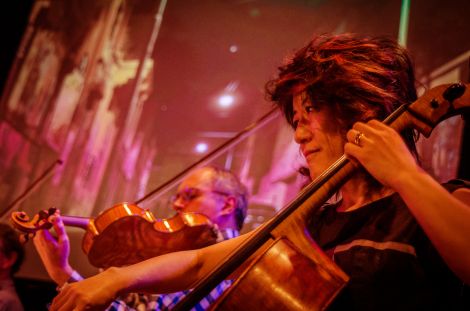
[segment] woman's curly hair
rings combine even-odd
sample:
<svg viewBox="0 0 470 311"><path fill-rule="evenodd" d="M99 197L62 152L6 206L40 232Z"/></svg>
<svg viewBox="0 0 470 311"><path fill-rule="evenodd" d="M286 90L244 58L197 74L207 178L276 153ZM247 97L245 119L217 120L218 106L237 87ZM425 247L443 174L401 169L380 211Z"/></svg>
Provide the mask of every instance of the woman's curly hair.
<svg viewBox="0 0 470 311"><path fill-rule="evenodd" d="M360 121L366 122L371 119L377 119L382 120L400 105L411 103L417 99L414 71L411 59L407 51L394 40L386 37L368 37L351 34L332 35L324 35L319 36L310 41L307 45L299 50L281 66L277 77L267 82L266 87L267 98L280 108L288 122L292 126L293 112L292 99L295 92L305 91L309 99L316 109L321 109L327 107L338 121L341 131L344 136L354 123ZM417 136L413 130L406 130L402 134L408 147L417 159L415 144Z"/></svg>

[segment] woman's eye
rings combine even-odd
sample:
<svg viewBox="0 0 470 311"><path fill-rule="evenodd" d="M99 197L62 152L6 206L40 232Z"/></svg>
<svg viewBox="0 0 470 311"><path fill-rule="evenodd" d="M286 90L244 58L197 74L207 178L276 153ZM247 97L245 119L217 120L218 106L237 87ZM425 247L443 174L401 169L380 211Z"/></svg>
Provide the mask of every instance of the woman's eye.
<svg viewBox="0 0 470 311"><path fill-rule="evenodd" d="M305 112L309 113L314 111L314 107L311 105L306 105L304 108Z"/></svg>

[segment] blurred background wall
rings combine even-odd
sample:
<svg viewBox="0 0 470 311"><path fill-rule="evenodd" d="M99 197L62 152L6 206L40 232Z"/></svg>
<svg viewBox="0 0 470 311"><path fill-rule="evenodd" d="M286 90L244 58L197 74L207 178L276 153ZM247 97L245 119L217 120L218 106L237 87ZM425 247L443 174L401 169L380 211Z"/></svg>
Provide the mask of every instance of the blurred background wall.
<svg viewBox="0 0 470 311"><path fill-rule="evenodd" d="M303 45L315 34L352 32L398 38L412 51L421 92L437 84L469 80L470 41L468 34L470 1L399 0L207 0L195 1L173 0L164 1L136 0L24 0L16 2L2 12L1 86L3 90L0 105L0 199L3 211L21 209L31 215L53 206L60 208L63 214L92 217L119 202L135 202L185 169L270 111L272 107L264 99L264 83L275 74L284 57ZM251 230L270 217L292 198L305 180L296 172L303 164L299 151L281 117L275 117L258 131L213 159L211 163L236 171L251 193L249 215L244 231ZM419 142L424 165L440 182L457 177L470 179L468 166L461 160L468 157L468 125L458 116L436 127L432 136ZM49 281L29 244L28 259L19 276L31 284ZM174 190L170 186L167 191L152 195L140 204L159 217L172 216L167 200ZM95 273L80 250L82 230L70 228L73 250L72 262L86 275ZM31 187L43 175L42 181Z"/></svg>

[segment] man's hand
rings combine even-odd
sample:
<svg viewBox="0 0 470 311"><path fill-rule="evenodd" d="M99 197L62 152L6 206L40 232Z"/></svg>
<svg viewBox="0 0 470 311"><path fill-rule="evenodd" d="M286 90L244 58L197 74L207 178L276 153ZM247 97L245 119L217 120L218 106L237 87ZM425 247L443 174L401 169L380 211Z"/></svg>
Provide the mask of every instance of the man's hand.
<svg viewBox="0 0 470 311"><path fill-rule="evenodd" d="M70 249L69 239L65 230L65 227L58 211L48 219L53 225L53 229L58 237L56 238L47 230L39 230L33 240L34 244L49 275L59 286L62 286L70 277L74 271L70 265L68 259L69 259Z"/></svg>

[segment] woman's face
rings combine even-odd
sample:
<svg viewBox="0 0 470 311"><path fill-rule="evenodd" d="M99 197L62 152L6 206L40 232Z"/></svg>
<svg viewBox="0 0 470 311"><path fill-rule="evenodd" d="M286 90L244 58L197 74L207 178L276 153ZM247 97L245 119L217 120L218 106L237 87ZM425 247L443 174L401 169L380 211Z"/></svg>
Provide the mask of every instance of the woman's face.
<svg viewBox="0 0 470 311"><path fill-rule="evenodd" d="M341 135L339 125L331 110L326 107L320 110L316 109L307 96L306 92L299 92L294 95L293 100L293 121L295 132L295 141L300 145L300 149L305 158L309 168L311 178L314 179L318 176L339 158L343 155L345 141Z"/></svg>

